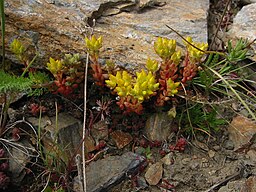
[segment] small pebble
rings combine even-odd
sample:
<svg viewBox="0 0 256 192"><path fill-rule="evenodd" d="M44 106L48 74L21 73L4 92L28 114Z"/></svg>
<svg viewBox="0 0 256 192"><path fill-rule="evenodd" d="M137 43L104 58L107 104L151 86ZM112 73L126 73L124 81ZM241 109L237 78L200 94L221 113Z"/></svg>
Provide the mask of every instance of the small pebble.
<svg viewBox="0 0 256 192"><path fill-rule="evenodd" d="M193 170L198 169L200 167L200 163L198 162L193 162L190 164L190 168Z"/></svg>
<svg viewBox="0 0 256 192"><path fill-rule="evenodd" d="M140 176L137 178L138 185L138 189L144 189L148 187L148 185L144 177Z"/></svg>
<svg viewBox="0 0 256 192"><path fill-rule="evenodd" d="M171 153L166 154L168 155L164 155L166 156L162 158L161 161L162 162L166 165L170 165L173 164L173 159L171 155Z"/></svg>
<svg viewBox="0 0 256 192"><path fill-rule="evenodd" d="M229 140L226 140L223 145L224 148L228 150L233 150L234 149L234 145L233 141Z"/></svg>
<svg viewBox="0 0 256 192"><path fill-rule="evenodd" d="M213 145L213 149L216 151L219 151L220 150L220 146L219 145L215 145L214 147Z"/></svg>
<svg viewBox="0 0 256 192"><path fill-rule="evenodd" d="M212 158L215 156L215 151L211 150L209 150L208 153L209 157Z"/></svg>
<svg viewBox="0 0 256 192"><path fill-rule="evenodd" d="M191 158L184 158L183 160L182 158L182 163L183 165L187 165L191 160Z"/></svg>

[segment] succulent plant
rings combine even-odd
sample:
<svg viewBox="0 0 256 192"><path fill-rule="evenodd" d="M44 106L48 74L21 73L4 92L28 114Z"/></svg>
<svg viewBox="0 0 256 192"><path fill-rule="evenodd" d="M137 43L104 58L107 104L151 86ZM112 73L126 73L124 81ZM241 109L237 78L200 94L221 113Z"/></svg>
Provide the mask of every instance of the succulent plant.
<svg viewBox="0 0 256 192"><path fill-rule="evenodd" d="M85 42L87 50L91 56L97 56L98 58L100 48L102 47L102 36L100 36L97 40L96 38L93 34L91 38L87 38L86 36L85 41Z"/></svg>
<svg viewBox="0 0 256 192"><path fill-rule="evenodd" d="M85 38L85 44L87 51L88 52L90 57L91 63L90 65L93 72L93 76L95 80L97 85L101 86L105 86L105 79L102 68L98 60L100 48L102 47L102 37L101 35L98 39L93 35L92 34L91 38Z"/></svg>
<svg viewBox="0 0 256 192"><path fill-rule="evenodd" d="M115 76L111 74L109 76L109 80L107 80L105 81L108 87L114 90L114 92L116 92L118 96L123 97L129 95L132 88L132 76L126 71L117 71L116 75Z"/></svg>
<svg viewBox="0 0 256 192"><path fill-rule="evenodd" d="M49 62L47 64L47 69L54 75L60 72L62 72L60 71L64 68L63 67L62 61L58 60L54 60L54 59L50 57Z"/></svg>
<svg viewBox="0 0 256 192"><path fill-rule="evenodd" d="M158 64L159 63L155 60L151 60L149 57L146 63L146 66L147 70L152 72L153 73L157 71L159 67Z"/></svg>
<svg viewBox="0 0 256 192"><path fill-rule="evenodd" d="M175 52L176 48L176 40L164 38L159 37L155 43L154 42L154 47L155 51L158 55L160 58L165 59L170 59L174 52Z"/></svg>
<svg viewBox="0 0 256 192"><path fill-rule="evenodd" d="M160 83L156 83L156 80L151 71L150 70L147 74L143 69L141 72L137 72L135 82L132 89L131 90L131 95L135 98L136 98L141 102L142 102L146 99L149 99L150 96L154 95L156 90L158 90L159 84Z"/></svg>
<svg viewBox="0 0 256 192"><path fill-rule="evenodd" d="M178 88L180 84L180 82L174 82L171 78L167 80L167 96L173 96L178 93Z"/></svg>
<svg viewBox="0 0 256 192"><path fill-rule="evenodd" d="M143 108L142 107L141 103L145 100L156 93L155 91L158 89L159 83L156 83L156 81L155 77L151 71L147 72L145 70L141 70L141 72L136 72L136 77L132 77L127 71L121 71L123 72L117 71L117 72L115 76L110 74L109 76L109 80L105 81L107 86L113 90L120 97L120 101L118 101L118 103L121 109L129 109L129 111L140 113ZM135 109L140 107L140 110Z"/></svg>
<svg viewBox="0 0 256 192"><path fill-rule="evenodd" d="M14 39L10 45L10 48L11 50L16 56L19 60L23 60L22 58L25 51L25 48L19 40L15 39Z"/></svg>
<svg viewBox="0 0 256 192"><path fill-rule="evenodd" d="M86 45L92 62L91 67L94 72L93 76L97 84L109 87L113 92L119 96L119 99L117 103L121 109L127 112L132 112L141 113L143 108L141 103L153 96L156 96L156 106L163 106L164 104L178 93L181 82L186 86L186 82L191 80L197 74L198 66L208 47L207 43L201 43L193 42L191 37L188 37L185 43L186 49L185 57L181 60L181 51L176 50L176 41L172 39L164 38L159 37L154 44L155 53L163 60L161 62L148 58L145 66L147 70L142 69L142 70L134 75L130 74L126 70L118 71L108 70L108 77L103 84L104 77L102 69L98 61L98 51L102 46L102 38L95 39L97 38L93 35L91 39L86 38Z"/></svg>
<svg viewBox="0 0 256 192"><path fill-rule="evenodd" d="M186 40L190 43L189 45L186 41L185 43L189 57L191 61L196 62L200 62L201 58L205 55L205 52L208 48L208 44L206 43L201 43L193 42L191 37L187 37ZM192 46L193 44L195 46ZM191 43L192 45L190 45Z"/></svg>
<svg viewBox="0 0 256 192"><path fill-rule="evenodd" d="M74 90L78 88L79 86L83 81L84 75L83 70L83 66L81 65L80 58L79 54L73 54L75 55L67 54L66 54L63 60L56 60L52 58L50 58L48 63L47 64L47 69L52 73L55 78L54 82L56 87L57 88L53 88L53 92L56 93L60 93L66 96L68 96L74 92Z"/></svg>

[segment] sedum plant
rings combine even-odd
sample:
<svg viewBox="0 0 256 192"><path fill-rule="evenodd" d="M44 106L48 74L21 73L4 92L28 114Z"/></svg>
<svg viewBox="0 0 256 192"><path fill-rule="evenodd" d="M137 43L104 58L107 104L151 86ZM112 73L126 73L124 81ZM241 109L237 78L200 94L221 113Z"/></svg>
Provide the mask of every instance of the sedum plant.
<svg viewBox="0 0 256 192"><path fill-rule="evenodd" d="M85 38L85 43L86 49L89 54L90 59L91 61L90 66L93 72L93 78L95 79L95 83L100 86L105 86L105 77L104 77L102 68L98 60L99 56L99 52L101 47L102 47L102 37L100 37L97 39L93 34L91 38Z"/></svg>
<svg viewBox="0 0 256 192"><path fill-rule="evenodd" d="M187 42L185 42L186 48L184 58L182 61L181 56L181 52L176 49L176 41L174 40L159 37L155 43L154 42L154 47L155 51L162 60L160 63L159 76L158 82L160 83L160 89L157 96L156 105L159 106L163 106L165 103L167 101L176 94L177 94L181 84L185 86L189 84L187 83L192 80L197 74L198 69L199 65L202 61L204 55L205 55L204 51L208 48L208 43L201 43L193 42L191 37L187 37ZM202 51L198 50L193 46L198 46Z"/></svg>
<svg viewBox="0 0 256 192"><path fill-rule="evenodd" d="M10 46L11 51L12 51L19 60L22 61L26 62L24 54L25 52L25 48L19 40L15 39L14 39Z"/></svg>
<svg viewBox="0 0 256 192"><path fill-rule="evenodd" d="M242 99L240 91L235 90L232 86L235 85L248 92L250 91L239 85L241 78L235 80L234 77L240 70L237 66L237 62L246 58L247 50L247 45L246 41L239 40L234 47L229 41L227 48L227 53L220 53L212 51L207 51L208 47L207 43L194 42L191 37L184 38L185 50L182 52L176 48L176 41L171 39L159 37L154 44L154 49L160 60L154 60L148 58L145 65L145 68L133 75L125 70L121 71L110 70L104 71L98 61L99 55L99 51L102 46L102 37L97 38L93 35L91 39L86 39L87 50L90 56L92 72L97 85L106 86L110 88L114 94L118 95L119 100L117 102L120 108L126 112L135 112L141 114L143 110L143 103L151 98L156 106L165 106L167 101L172 101L174 97L178 94L183 97L190 98L194 97L192 88L196 85L204 87L205 95L207 100L212 90L222 93L230 89L255 119L255 116L250 108ZM205 62L206 54L211 54ZM249 99L253 104L255 97ZM218 56L222 56L221 60Z"/></svg>
<svg viewBox="0 0 256 192"><path fill-rule="evenodd" d="M139 114L141 114L143 109L142 104L143 101L148 99L152 96L156 94L156 92L158 89L159 85L156 81L155 77L151 71L147 72L145 70L141 70L141 72L137 72L135 77L133 77L126 71L122 71L122 74L119 70L115 76L110 74L109 79L110 80L106 80L106 85L114 91L120 98L118 102L118 106L119 105L121 109L125 109L128 113L129 112L133 111Z"/></svg>
<svg viewBox="0 0 256 192"><path fill-rule="evenodd" d="M64 59L59 60L57 59L50 58L48 63L47 64L47 68L53 75L55 79L54 82L54 87L52 88L54 93L59 93L65 95L63 96L68 96L73 93L74 93L76 89L78 89L82 82L83 82L84 76L82 63L80 61L80 55L78 54L65 54Z"/></svg>
<svg viewBox="0 0 256 192"><path fill-rule="evenodd" d="M156 106L162 106L169 100L177 94L181 88L181 84L187 85L197 74L199 65L205 55L204 51L209 47L206 43L198 43L192 41L191 37L187 37L186 47L184 59L181 59L181 51L176 49L176 40L159 37L154 44L154 48L157 55L160 57L161 61L153 60L148 58L145 65L146 70L143 69L135 74L131 74L124 70L122 71L104 71L98 61L99 55L99 51L102 46L102 37L97 38L93 35L90 39L88 38L85 39L87 51L89 53L93 75L97 85L109 87L113 92L113 93L118 95L119 100L117 102L120 108L127 113L134 112L141 114L143 110L143 102L153 97L154 97ZM193 47L198 46L201 51Z"/></svg>

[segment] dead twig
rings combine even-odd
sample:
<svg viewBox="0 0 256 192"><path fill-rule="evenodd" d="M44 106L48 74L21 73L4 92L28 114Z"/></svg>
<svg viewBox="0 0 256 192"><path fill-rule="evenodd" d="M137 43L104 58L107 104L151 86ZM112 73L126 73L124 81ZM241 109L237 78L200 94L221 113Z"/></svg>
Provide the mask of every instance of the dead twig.
<svg viewBox="0 0 256 192"><path fill-rule="evenodd" d="M228 9L228 5L230 4L231 0L228 0L228 1L225 6L225 8L222 15L220 20L217 26L217 28L216 33L215 33L211 43L209 47L211 50L214 43L219 31L223 20L226 13Z"/></svg>
<svg viewBox="0 0 256 192"><path fill-rule="evenodd" d="M87 52L86 59L86 64L84 74L85 79L84 80L84 111L83 128L83 135L82 142L83 140L82 149L82 154L83 172L83 186L84 192L86 192L86 172L85 167L86 169L85 151L85 144L86 130L86 120L87 116L86 112L87 106L87 82L89 59L89 52ZM93 28L95 25L95 20L93 20L93 27L91 29L91 36L93 33Z"/></svg>
<svg viewBox="0 0 256 192"><path fill-rule="evenodd" d="M244 166L243 165L239 168L238 172L237 172L223 180L217 183L205 191L203 192L210 192L214 190L222 185L224 185L230 181L231 180L238 179L242 177L243 177L245 171L246 171Z"/></svg>

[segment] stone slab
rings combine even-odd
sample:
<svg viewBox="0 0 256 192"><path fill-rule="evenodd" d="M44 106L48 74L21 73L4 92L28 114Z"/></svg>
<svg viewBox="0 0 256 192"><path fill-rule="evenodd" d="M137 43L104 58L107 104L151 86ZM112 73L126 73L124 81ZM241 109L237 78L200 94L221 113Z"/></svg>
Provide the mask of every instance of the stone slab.
<svg viewBox="0 0 256 192"><path fill-rule="evenodd" d="M91 163L86 167L87 183L87 191L92 192L102 192L107 191L110 187L119 182L123 179L126 177L124 176L131 174L138 169L141 164L145 161L144 157L131 152L127 152L121 156L111 156L107 157L104 159L96 161Z"/></svg>
<svg viewBox="0 0 256 192"><path fill-rule="evenodd" d="M192 36L197 41L207 41L207 13L209 5L209 0L194 0L188 1L169 0L164 4L158 0L153 0L141 1L145 4L138 4L140 1L132 0L89 0L85 1L79 0L13 0L11 1L6 1L5 9L6 13L6 43L7 47L15 37L24 42L30 53L32 58L35 51L40 54L35 63L41 66L45 65L50 57L58 58L65 53L80 53L85 55L85 50L83 38L90 32L87 23L96 18L96 25L93 32L97 35L102 35L104 40L103 54L103 58L108 59L123 63L131 63L136 65L144 63L148 56L156 57L152 44L158 35L177 39L181 44L181 39L174 33L169 30L165 25L169 25L185 36ZM15 60L11 55L9 49L7 48L7 54L10 59Z"/></svg>

